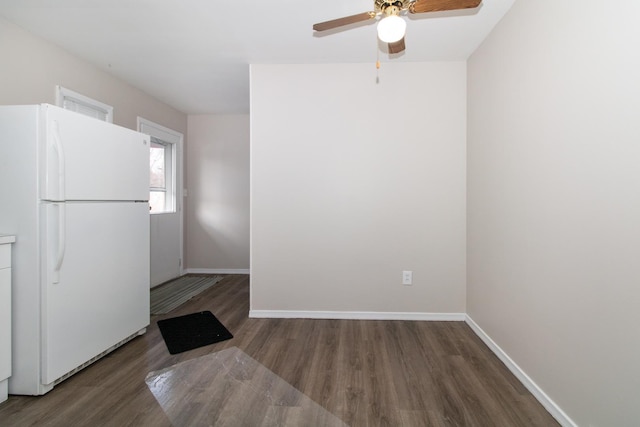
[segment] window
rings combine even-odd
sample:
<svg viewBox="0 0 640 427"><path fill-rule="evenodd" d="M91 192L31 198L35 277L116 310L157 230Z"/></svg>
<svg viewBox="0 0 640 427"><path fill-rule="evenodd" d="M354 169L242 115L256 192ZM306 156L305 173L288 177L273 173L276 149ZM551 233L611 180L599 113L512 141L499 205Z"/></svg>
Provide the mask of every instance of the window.
<svg viewBox="0 0 640 427"><path fill-rule="evenodd" d="M151 213L160 213L175 212L174 176L173 171L174 145L151 136L150 157L150 197L149 201L150 205Z"/></svg>
<svg viewBox="0 0 640 427"><path fill-rule="evenodd" d="M150 214L171 214L181 212L181 193L180 188L182 181L181 166L183 135L178 132L138 116L137 122L139 131L150 136L151 143L150 150Z"/></svg>
<svg viewBox="0 0 640 427"><path fill-rule="evenodd" d="M113 107L68 89L61 86L56 86L56 102L57 106L73 111L111 123L113 122Z"/></svg>

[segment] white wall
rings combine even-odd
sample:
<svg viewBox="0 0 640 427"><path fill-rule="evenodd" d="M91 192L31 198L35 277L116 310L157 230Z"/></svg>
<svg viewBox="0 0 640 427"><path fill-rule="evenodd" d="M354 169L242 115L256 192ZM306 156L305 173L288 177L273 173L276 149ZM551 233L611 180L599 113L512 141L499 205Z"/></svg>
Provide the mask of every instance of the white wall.
<svg viewBox="0 0 640 427"><path fill-rule="evenodd" d="M189 187L186 202L186 247L187 271L227 272L236 270L249 272L249 128L249 115L192 115L188 117L188 130L190 138L187 148L187 164L186 168Z"/></svg>
<svg viewBox="0 0 640 427"><path fill-rule="evenodd" d="M28 32L0 17L0 83L0 104L6 105L21 104L55 103L55 86L60 85L107 104L114 106L114 123L133 129L137 129L136 118L140 116L187 135L187 118L185 114L163 103L60 48Z"/></svg>
<svg viewBox="0 0 640 427"><path fill-rule="evenodd" d="M580 426L636 426L640 420L640 147L640 54L639 2L619 0L602 4L596 2L542 0L518 2L469 61L468 202L468 313L519 366Z"/></svg>
<svg viewBox="0 0 640 427"><path fill-rule="evenodd" d="M249 270L249 116L193 116L188 120L186 115L161 102L62 49L24 30L0 17L0 55L2 59L0 69L0 104L16 104L55 103L55 86L61 85L114 107L114 123L133 129L137 129L136 118L140 116L185 135L186 170L184 186L191 194L186 199L184 265L187 269L222 270ZM193 148L190 136L187 142L188 128L195 130Z"/></svg>
<svg viewBox="0 0 640 427"><path fill-rule="evenodd" d="M466 63L383 63L377 84L375 63L367 64L321 65L253 65L251 69L251 93L252 313L277 310L312 311L419 313L465 313L465 189ZM401 286L401 271L414 271L414 286Z"/></svg>
<svg viewBox="0 0 640 427"><path fill-rule="evenodd" d="M0 103L5 105L46 103L55 104L55 89L58 84L114 107L114 123L137 131L137 117L140 116L187 136L187 115L165 104L60 48L24 30L0 17L0 82ZM162 236L167 236L171 239L180 238L177 230L160 230L167 221L169 215L155 215L151 217L152 240L152 258L164 253L163 247L173 246L155 242ZM152 274L152 284L157 284L172 277L158 277L158 272L154 270Z"/></svg>

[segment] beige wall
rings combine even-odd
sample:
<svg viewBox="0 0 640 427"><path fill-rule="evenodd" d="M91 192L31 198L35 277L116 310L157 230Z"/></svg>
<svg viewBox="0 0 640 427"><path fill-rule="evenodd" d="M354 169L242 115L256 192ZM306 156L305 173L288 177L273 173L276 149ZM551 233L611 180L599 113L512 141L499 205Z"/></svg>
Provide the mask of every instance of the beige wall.
<svg viewBox="0 0 640 427"><path fill-rule="evenodd" d="M186 115L161 102L62 49L25 31L0 17L0 104L16 104L55 103L55 86L60 85L110 105L114 106L114 123L133 129L137 128L136 118L140 116L185 135L186 166L184 187L188 189L189 195L185 200L185 268L210 270L249 269L248 183L249 177L248 165L249 161L248 145L249 121L248 116L195 116L188 120ZM190 148L191 138L187 141L189 127L194 129L194 147Z"/></svg>
<svg viewBox="0 0 640 427"><path fill-rule="evenodd" d="M189 143L186 150L187 162L186 172L189 183L188 195L185 200L186 204L186 255L188 271L199 270L217 271L240 270L249 271L249 115L193 115L188 118Z"/></svg>
<svg viewBox="0 0 640 427"><path fill-rule="evenodd" d="M466 63L383 63L377 84L375 64L315 65L253 65L251 71L251 94L252 312L274 310L360 312L429 313L465 313L465 195ZM401 271L413 270L414 286L401 285Z"/></svg>
<svg viewBox="0 0 640 427"><path fill-rule="evenodd" d="M46 103L55 104L55 86L60 85L114 107L114 123L133 129L137 129L136 118L140 116L187 135L187 119L186 115L159 101L60 48L31 34L0 17L0 103L5 105Z"/></svg>
<svg viewBox="0 0 640 427"><path fill-rule="evenodd" d="M634 1L612 1L604 5L595 2L542 0L518 2L469 61L468 200L468 315L580 426L636 426L640 419L640 261L640 57L638 53L640 4Z"/></svg>
<svg viewBox="0 0 640 427"><path fill-rule="evenodd" d="M25 31L0 17L0 103L5 105L46 103L55 104L55 87L59 85L110 105L114 107L114 123L132 129L137 129L137 117L140 116L181 133L187 138L187 116L180 112L60 48ZM157 230L162 221L166 222L167 216L151 216L152 242L161 240L166 235L174 239L178 232L161 233ZM155 251L152 247L152 254L158 253L157 243Z"/></svg>

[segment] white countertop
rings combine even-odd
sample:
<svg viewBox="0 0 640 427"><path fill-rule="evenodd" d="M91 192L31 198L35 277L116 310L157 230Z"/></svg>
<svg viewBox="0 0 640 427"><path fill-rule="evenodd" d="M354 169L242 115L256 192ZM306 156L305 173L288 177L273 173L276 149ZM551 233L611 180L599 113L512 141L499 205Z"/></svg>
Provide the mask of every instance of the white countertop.
<svg viewBox="0 0 640 427"><path fill-rule="evenodd" d="M15 236L11 235L6 235L0 234L0 244L6 244L15 242L16 239Z"/></svg>

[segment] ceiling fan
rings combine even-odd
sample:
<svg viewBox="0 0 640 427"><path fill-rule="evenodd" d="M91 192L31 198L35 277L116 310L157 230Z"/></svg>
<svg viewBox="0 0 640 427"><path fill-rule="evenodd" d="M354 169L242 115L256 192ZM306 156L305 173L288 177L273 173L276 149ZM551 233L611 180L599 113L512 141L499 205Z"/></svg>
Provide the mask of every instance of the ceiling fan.
<svg viewBox="0 0 640 427"><path fill-rule="evenodd" d="M388 44L389 53L399 53L405 50L405 39L406 23L399 15L408 13L421 13L475 8L479 6L482 0L374 0L374 11L366 12L320 23L314 24L313 29L318 32L330 30L340 27L381 17L378 23L378 36L381 41Z"/></svg>

